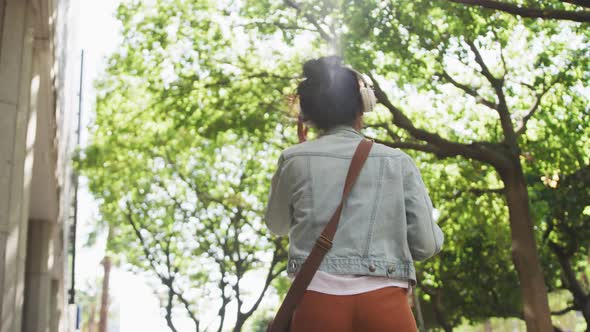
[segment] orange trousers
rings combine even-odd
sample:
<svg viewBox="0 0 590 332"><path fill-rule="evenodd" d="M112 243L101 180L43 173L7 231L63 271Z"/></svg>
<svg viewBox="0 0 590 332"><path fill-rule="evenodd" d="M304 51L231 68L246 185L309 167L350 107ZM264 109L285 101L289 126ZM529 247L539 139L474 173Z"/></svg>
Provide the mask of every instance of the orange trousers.
<svg viewBox="0 0 590 332"><path fill-rule="evenodd" d="M355 295L330 295L312 291L306 291L302 300L294 313L291 323L291 332L387 332L393 331L398 332L417 332L417 326L408 302L406 289L395 287L387 287L373 291Z"/></svg>

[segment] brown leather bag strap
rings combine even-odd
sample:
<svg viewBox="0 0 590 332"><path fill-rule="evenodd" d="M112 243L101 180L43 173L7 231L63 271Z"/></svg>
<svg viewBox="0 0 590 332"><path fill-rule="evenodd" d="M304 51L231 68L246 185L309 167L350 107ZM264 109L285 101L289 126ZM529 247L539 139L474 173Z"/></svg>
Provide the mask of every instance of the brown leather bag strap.
<svg viewBox="0 0 590 332"><path fill-rule="evenodd" d="M331 249L334 236L339 222L345 199L351 191L370 152L373 142L364 138L358 145L351 161L345 182L341 201L336 210L315 244L292 284L275 318L267 330L269 332L281 332L288 331L292 315L296 307L301 300L305 291L309 285L327 252Z"/></svg>

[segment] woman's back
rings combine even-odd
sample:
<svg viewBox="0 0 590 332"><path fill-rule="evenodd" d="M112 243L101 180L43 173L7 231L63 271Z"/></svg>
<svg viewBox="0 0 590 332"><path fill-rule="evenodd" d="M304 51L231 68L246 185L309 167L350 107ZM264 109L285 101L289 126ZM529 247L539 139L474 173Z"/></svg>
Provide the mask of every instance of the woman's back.
<svg viewBox="0 0 590 332"><path fill-rule="evenodd" d="M323 260L320 270L329 273L383 276L415 282L415 274L412 261L426 259L439 251L442 244L442 234L432 219L432 207L418 172L410 158L402 152L379 144L375 144L350 194L346 200L332 249ZM350 127L340 126L328 131L316 140L297 145L284 151L281 157L279 168L273 180L272 192L265 221L272 231L279 234L289 233L290 241L288 273L296 273L304 262L318 237L339 204L346 174L354 151L362 136Z"/></svg>

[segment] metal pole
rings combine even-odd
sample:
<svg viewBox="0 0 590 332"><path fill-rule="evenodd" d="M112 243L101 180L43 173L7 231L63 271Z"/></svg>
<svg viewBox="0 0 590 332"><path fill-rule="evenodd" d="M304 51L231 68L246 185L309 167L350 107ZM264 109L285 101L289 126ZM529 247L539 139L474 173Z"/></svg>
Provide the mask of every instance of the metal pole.
<svg viewBox="0 0 590 332"><path fill-rule="evenodd" d="M74 195L73 206L73 223L71 227L72 256L71 279L71 286L69 292L69 304L75 304L75 278L76 256L76 239L78 215L78 175L76 172L73 176ZM76 146L79 147L81 140L82 108L83 94L83 82L84 60L84 49L81 52L79 85L77 131Z"/></svg>

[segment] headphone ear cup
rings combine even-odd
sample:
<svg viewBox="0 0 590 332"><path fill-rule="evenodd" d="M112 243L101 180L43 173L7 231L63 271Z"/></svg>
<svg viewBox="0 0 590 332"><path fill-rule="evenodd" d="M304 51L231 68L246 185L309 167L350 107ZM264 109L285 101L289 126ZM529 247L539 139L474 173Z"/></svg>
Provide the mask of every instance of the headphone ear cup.
<svg viewBox="0 0 590 332"><path fill-rule="evenodd" d="M376 97L373 90L370 88L365 87L361 87L360 90L361 97L363 104L363 112L369 112L373 111L376 105Z"/></svg>

